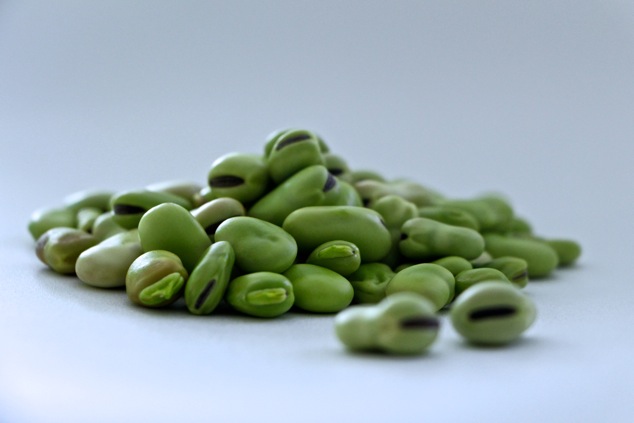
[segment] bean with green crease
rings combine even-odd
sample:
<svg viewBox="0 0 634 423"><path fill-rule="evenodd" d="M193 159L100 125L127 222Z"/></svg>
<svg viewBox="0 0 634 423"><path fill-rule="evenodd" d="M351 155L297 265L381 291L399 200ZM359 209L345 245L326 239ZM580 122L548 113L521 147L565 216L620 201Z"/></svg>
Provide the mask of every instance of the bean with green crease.
<svg viewBox="0 0 634 423"><path fill-rule="evenodd" d="M368 303L372 304L377 303L385 298L387 285L395 274L387 264L381 263L366 263L360 265L359 269L347 277L353 288L354 292L353 300L357 303Z"/></svg>
<svg viewBox="0 0 634 423"><path fill-rule="evenodd" d="M39 209L33 212L28 223L28 230L34 240L38 240L44 233L50 229L61 227L74 228L77 226L76 212L68 208L54 207L56 208L47 208Z"/></svg>
<svg viewBox="0 0 634 423"><path fill-rule="evenodd" d="M472 263L468 260L462 257L454 256L448 256L432 261L431 263L439 265L446 268L448 270L455 276L462 271L472 269L473 267Z"/></svg>
<svg viewBox="0 0 634 423"><path fill-rule="evenodd" d="M247 215L281 226L287 216L297 209L309 206L314 206L335 201L340 197L340 183L327 170L324 166L316 165L302 169L265 195L248 210Z"/></svg>
<svg viewBox="0 0 634 423"><path fill-rule="evenodd" d="M132 229L137 227L142 216L150 209L158 205L165 203L174 203L188 210L192 208L191 202L177 195L165 192L161 192L146 190L136 190L134 191L128 191L117 194L113 196L111 202L114 215L114 221L119 225L126 229Z"/></svg>
<svg viewBox="0 0 634 423"><path fill-rule="evenodd" d="M143 253L138 234L138 230L135 229L116 234L87 249L80 254L75 265L75 271L79 279L83 282L89 285L101 288L113 288L125 286L126 275L129 268L133 261Z"/></svg>
<svg viewBox="0 0 634 423"><path fill-rule="evenodd" d="M314 165L325 165L317 135L311 131L300 129L296 130L290 130L280 135L277 139L266 159L267 164L270 177L277 185L299 171L307 167Z"/></svg>
<svg viewBox="0 0 634 423"><path fill-rule="evenodd" d="M466 227L474 230L479 231L480 225L474 216L469 212L456 207L452 207L447 205L438 205L434 206L429 206L418 208L418 216L435 220L444 223L456 226Z"/></svg>
<svg viewBox="0 0 634 423"><path fill-rule="evenodd" d="M492 268L483 267L481 268L471 269L461 272L455 276L455 295L458 296L470 287L478 283L481 283L487 281L499 281L505 283L511 283L504 273L499 270Z"/></svg>
<svg viewBox="0 0 634 423"><path fill-rule="evenodd" d="M99 240L89 233L74 228L59 227L50 229L40 236L36 244L36 255L40 260L54 271L61 274L74 274L77 259L82 252L97 244Z"/></svg>
<svg viewBox="0 0 634 423"><path fill-rule="evenodd" d="M211 190L211 194L212 198L231 197L245 204L251 204L265 194L269 186L270 182L267 166L265 160L262 156L254 154L236 153L231 153L223 156L214 161L208 174L208 183Z"/></svg>
<svg viewBox="0 0 634 423"><path fill-rule="evenodd" d="M500 345L509 343L519 338L523 332L531 326L536 316L536 309L532 300L511 284L498 281L491 281L477 284L469 288L456 299L450 310L450 316L454 329L468 341L475 344L492 345Z"/></svg>
<svg viewBox="0 0 634 423"><path fill-rule="evenodd" d="M230 243L235 253L235 260L238 267L244 272L251 273L263 271L281 273L292 265L297 255L297 245L295 239L280 227L271 223L248 216L240 216L227 219L218 226L214 236L216 241L226 241Z"/></svg>
<svg viewBox="0 0 634 423"><path fill-rule="evenodd" d="M336 240L344 240L354 243L359 249L362 262L372 262L379 261L387 255L391 247L391 237L389 231L385 226L379 213L366 208L349 206L314 206L299 209L291 213L284 221L282 226L297 242L300 249L309 252L325 242Z"/></svg>
<svg viewBox="0 0 634 423"><path fill-rule="evenodd" d="M243 313L251 316L268 318L280 316L290 310L293 305L295 300L293 287L290 281L284 276L278 273L268 272L256 272L240 276L230 281L227 289L226 298L227 302L235 309Z"/></svg>
<svg viewBox="0 0 634 423"><path fill-rule="evenodd" d="M211 242L204 229L191 214L188 210L174 203L165 203L153 207L144 214L139 223L138 228L141 245L144 251L159 250L166 250L178 255L187 271L191 272L206 249L210 246Z"/></svg>
<svg viewBox="0 0 634 423"><path fill-rule="evenodd" d="M377 305L359 305L351 307L339 313L335 318L335 331L338 338L345 346L354 351L375 351L397 355L409 355L422 354L431 346L437 337L440 326L440 320L435 313L435 307L428 299L412 293L399 293L386 298Z"/></svg>
<svg viewBox="0 0 634 423"><path fill-rule="evenodd" d="M389 296L399 292L414 292L427 298L433 303L436 310L439 310L446 305L453 299L455 291L455 280L450 271L439 265L431 263L422 263L407 267L394 275L386 287L386 295Z"/></svg>
<svg viewBox="0 0 634 423"><path fill-rule="evenodd" d="M506 256L496 258L483 263L479 266L483 267L496 269L504 273L509 280L518 288L524 288L528 283L528 266L527 261L518 257Z"/></svg>
<svg viewBox="0 0 634 423"><path fill-rule="evenodd" d="M337 312L345 308L351 303L354 293L353 289L349 281L341 275L331 270L318 266L310 264L295 264L282 274L292 283L295 296L295 306L303 310L318 313L332 313Z"/></svg>
<svg viewBox="0 0 634 423"><path fill-rule="evenodd" d="M229 243L225 241L219 241L214 243L207 249L187 280L185 287L184 296L187 308L191 313L199 315L210 314L218 306L224 295L231 276L235 259L235 255L233 249Z"/></svg>
<svg viewBox="0 0 634 423"><path fill-rule="evenodd" d="M127 230L119 225L115 222L114 215L112 211L108 211L103 213L94 220L91 232L98 240L102 241L116 234L127 231Z"/></svg>
<svg viewBox="0 0 634 423"><path fill-rule="evenodd" d="M532 278L539 278L548 276L558 265L558 255L554 249L544 242L524 237L515 237L496 234L485 234L486 249L493 258L505 256L514 256L524 259L527 263L528 276Z"/></svg>
<svg viewBox="0 0 634 423"><path fill-rule="evenodd" d="M210 239L213 241L215 232L218 226L225 220L231 217L244 216L246 213L245 209L241 202L229 197L220 198L214 199L192 210L191 213L198 222L204 228Z"/></svg>
<svg viewBox="0 0 634 423"><path fill-rule="evenodd" d="M178 256L168 251L160 250L153 250L143 254L133 261L126 274L126 291L129 298L135 304L153 308L166 306L175 302L181 295L184 284L188 277L188 273Z"/></svg>
<svg viewBox="0 0 634 423"><path fill-rule="evenodd" d="M317 247L309 256L306 260L307 263L321 266L334 271L344 276L348 275L356 271L359 267L361 262L359 249L356 245L350 242L341 240L336 240L324 243Z"/></svg>
<svg viewBox="0 0 634 423"><path fill-rule="evenodd" d="M470 259L478 257L484 250L485 243L483 237L476 231L472 229L450 225L427 218L418 217L411 219L404 223L401 229L402 234L399 248L402 254L408 258L421 260L438 258L452 255Z"/></svg>

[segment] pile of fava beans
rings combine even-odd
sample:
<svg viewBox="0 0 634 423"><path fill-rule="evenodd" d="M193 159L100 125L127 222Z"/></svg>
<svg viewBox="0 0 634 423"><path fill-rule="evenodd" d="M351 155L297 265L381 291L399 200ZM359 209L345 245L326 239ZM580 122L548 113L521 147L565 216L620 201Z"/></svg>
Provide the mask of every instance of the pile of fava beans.
<svg viewBox="0 0 634 423"><path fill-rule="evenodd" d="M368 350L399 354L416 354L425 351L438 335L439 313L446 310L456 331L474 344L506 344L518 338L535 321L535 304L522 290L532 278L545 278L561 267L573 265L582 252L574 240L547 238L534 233L528 221L518 216L504 197L489 195L470 198L449 198L416 182L404 179L387 180L375 171L349 169L345 159L331 152L328 145L311 130L285 129L269 134L261 154L229 153L212 162L205 185L179 181L167 181L123 192L88 190L68 195L59 206L34 211L27 226L36 243L36 256L56 273L76 275L83 283L100 288L125 288L130 301L142 307L163 308L182 298L191 314L210 315L223 303L243 314L270 319L294 309L317 313L337 313L334 330L342 343L352 350Z"/></svg>

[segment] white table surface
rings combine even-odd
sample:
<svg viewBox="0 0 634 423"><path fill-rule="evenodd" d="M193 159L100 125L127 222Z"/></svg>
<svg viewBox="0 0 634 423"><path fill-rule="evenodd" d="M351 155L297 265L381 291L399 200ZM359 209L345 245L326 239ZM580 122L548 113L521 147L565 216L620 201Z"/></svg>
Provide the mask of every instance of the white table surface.
<svg viewBox="0 0 634 423"><path fill-rule="evenodd" d="M633 215L634 99L634 7L626 1L436 2L320 1L158 2L4 1L0 3L0 118L2 206L0 260L0 423L242 421L312 422L345 421L634 422L634 340ZM332 317L294 313L270 321L224 314L201 317L189 315L182 306L156 311L131 306L122 290L99 290L49 271L36 259L25 223L34 208L58 204L65 195L84 188L128 189L167 179L186 179L204 183L212 160L229 151L260 152L267 133L287 125L314 129L355 168L373 168L390 178L408 177L455 197L471 197L487 191L504 192L541 235L578 239L585 249L579 264L532 283L525 290L537 303L539 318L518 344L499 349L473 348L460 340L445 317L439 339L426 356L400 358L347 353L334 337Z"/></svg>

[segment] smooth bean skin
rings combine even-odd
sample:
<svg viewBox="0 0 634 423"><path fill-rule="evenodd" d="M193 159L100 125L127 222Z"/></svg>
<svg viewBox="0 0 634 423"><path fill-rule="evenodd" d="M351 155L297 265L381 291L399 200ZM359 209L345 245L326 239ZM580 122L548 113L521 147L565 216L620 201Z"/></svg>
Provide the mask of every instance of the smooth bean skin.
<svg viewBox="0 0 634 423"><path fill-rule="evenodd" d="M356 271L359 267L361 262L359 249L356 245L350 242L341 240L337 240L327 242L316 247L306 260L306 263L316 265L327 268L336 272L341 275L346 276Z"/></svg>
<svg viewBox="0 0 634 423"><path fill-rule="evenodd" d="M455 280L453 274L448 270L441 266L431 263L422 263L406 267L395 274L386 287L386 295L389 296L399 292L414 292L427 298L434 304L435 310L439 310L446 305L453 299L455 292Z"/></svg>
<svg viewBox="0 0 634 423"><path fill-rule="evenodd" d="M395 195L415 204L417 207L421 207L435 204L438 200L439 195L417 183L408 180L386 181L378 181L369 179L365 179L355 183L354 185L363 200L364 204L368 204L375 200L388 195Z"/></svg>
<svg viewBox="0 0 634 423"><path fill-rule="evenodd" d="M330 152L328 153L322 154L324 164L330 173L334 176L343 181L350 182L351 178L351 172L347 162L344 158L339 155Z"/></svg>
<svg viewBox="0 0 634 423"><path fill-rule="evenodd" d="M297 209L309 206L314 206L335 201L339 196L340 183L320 164L302 169L265 195L248 210L247 215L281 226L287 216Z"/></svg>
<svg viewBox="0 0 634 423"><path fill-rule="evenodd" d="M459 273L466 270L472 269L473 267L472 263L468 260L462 257L454 256L448 256L432 261L431 263L439 265L445 268L451 272L455 276Z"/></svg>
<svg viewBox="0 0 634 423"><path fill-rule="evenodd" d="M84 190L73 193L65 197L63 201L64 207L76 213L81 209L86 208L97 208L103 212L111 210L111 206L110 202L112 197L115 193L108 190L90 189L88 190Z"/></svg>
<svg viewBox="0 0 634 423"><path fill-rule="evenodd" d="M119 233L126 232L127 230L119 225L115 222L114 215L112 211L107 211L98 216L93 223L91 231L94 236L101 241Z"/></svg>
<svg viewBox="0 0 634 423"><path fill-rule="evenodd" d="M281 137L288 132L293 131L297 131L302 130L299 128L284 128L273 131L269 134L266 139L264 147L264 157L268 158L273 150L274 146ZM317 139L321 153L324 154L331 152L327 144L320 136L313 132L317 138Z"/></svg>
<svg viewBox="0 0 634 423"><path fill-rule="evenodd" d="M57 208L44 208L36 210L31 215L28 224L28 230L32 237L36 242L47 230L59 227L75 228L77 225L76 212L67 208L55 207Z"/></svg>
<svg viewBox="0 0 634 423"><path fill-rule="evenodd" d="M361 198L355 188L349 183L336 177L337 188L331 190L332 194L326 195L320 205L325 205L338 206L336 205L351 206L362 207L363 205Z"/></svg>
<svg viewBox="0 0 634 423"><path fill-rule="evenodd" d="M456 331L468 341L475 344L490 345L500 345L507 344L519 338L533 323L536 317L536 309L532 300L511 284L498 281L489 281L474 285L462 293L454 302L450 311L450 319Z"/></svg>
<svg viewBox="0 0 634 423"><path fill-rule="evenodd" d="M181 260L188 273L192 271L205 251L211 244L210 240L205 231L188 210L176 204L170 203L164 203L154 207L144 214L138 225L138 229L141 245L144 251L159 250L169 251L177 255Z"/></svg>
<svg viewBox="0 0 634 423"><path fill-rule="evenodd" d="M54 271L61 274L74 274L76 261L81 253L99 242L94 236L86 232L73 228L58 227L50 229L40 236L36 244L36 255L41 261Z"/></svg>
<svg viewBox="0 0 634 423"><path fill-rule="evenodd" d="M335 313L347 307L353 299L354 291L350 283L346 278L331 270L318 266L310 264L295 264L282 274L291 282L295 296L295 306L303 310L316 313Z"/></svg>
<svg viewBox="0 0 634 423"><path fill-rule="evenodd" d="M218 226L225 220L231 217L244 216L246 213L245 209L241 202L233 198L227 197L214 199L192 210L191 213L198 222L204 228L210 239L213 241L215 232Z"/></svg>
<svg viewBox="0 0 634 423"><path fill-rule="evenodd" d="M236 265L245 273L266 272L282 273L292 265L297 255L297 243L291 235L278 226L268 222L247 216L240 216L227 219L219 225L214 236L216 241L228 241L234 249Z"/></svg>
<svg viewBox="0 0 634 423"><path fill-rule="evenodd" d="M192 208L191 202L177 195L165 192L150 191L146 189L144 190L137 190L122 192L114 195L111 200L111 205L114 213L113 220L120 226L126 229L132 229L137 227L142 217L147 211L156 206L165 203L174 203L188 210Z"/></svg>
<svg viewBox="0 0 634 423"><path fill-rule="evenodd" d="M321 151L317 135L311 131L300 129L291 129L281 134L275 142L266 159L269 174L272 180L277 184L279 184L299 171L309 166L325 164Z"/></svg>
<svg viewBox="0 0 634 423"><path fill-rule="evenodd" d="M77 211L76 217L77 225L77 229L87 232L92 232L92 228L97 218L103 213L101 209L96 208L92 207L87 207L81 209Z"/></svg>
<svg viewBox="0 0 634 423"><path fill-rule="evenodd" d="M517 288L523 288L527 285L529 280L528 273L528 266L527 261L518 257L507 256L503 256L485 262L480 265L482 267L497 269L506 275L506 276Z"/></svg>
<svg viewBox="0 0 634 423"><path fill-rule="evenodd" d="M212 313L223 298L230 280L235 260L235 255L233 249L229 243L225 241L219 241L212 244L204 253L200 260L191 273L185 285L184 296L185 302L188 309L191 313L198 315L206 315Z"/></svg>
<svg viewBox="0 0 634 423"><path fill-rule="evenodd" d="M573 265L578 259L582 252L580 244L573 240L567 239L548 239L544 241L556 252L558 259L558 266L565 267Z"/></svg>
<svg viewBox="0 0 634 423"><path fill-rule="evenodd" d="M480 225L474 216L470 213L459 208L446 205L438 205L434 206L427 206L418 209L418 216L431 219L451 225L464 227L479 231L480 229Z"/></svg>
<svg viewBox="0 0 634 423"><path fill-rule="evenodd" d="M455 276L455 294L457 297L473 285L487 281L499 281L505 283L511 283L504 273L496 269L483 267L481 268L472 269L461 272Z"/></svg>
<svg viewBox="0 0 634 423"><path fill-rule="evenodd" d="M126 292L129 298L133 303L143 306L153 308L163 307L173 303L181 296L184 285L188 277L188 273L178 256L168 251L158 250L152 250L144 253L136 259L131 264L126 275Z"/></svg>
<svg viewBox="0 0 634 423"><path fill-rule="evenodd" d="M196 182L180 180L168 180L151 184L145 187L147 190L160 192L164 192L178 196L188 201L193 205L196 196L202 188L202 186Z"/></svg>
<svg viewBox="0 0 634 423"><path fill-rule="evenodd" d="M510 227L514 217L514 212L510 205L504 200L498 197L492 196L482 196L471 199L455 199L442 201L442 205L464 210L473 216L478 222L480 232L492 232L490 231L502 232L507 231Z"/></svg>
<svg viewBox="0 0 634 423"><path fill-rule="evenodd" d="M418 211L415 204L397 195L387 195L371 201L368 205L369 208L376 211L381 215L384 222L390 233L391 239L391 247L389 252L381 261L387 264L391 267L395 267L404 260L399 248L399 244L401 237L401 226L408 220L418 216Z"/></svg>
<svg viewBox="0 0 634 423"><path fill-rule="evenodd" d="M533 234L533 229L531 224L524 218L518 216L514 216L510 224L508 229L508 233L515 235L525 235L527 236Z"/></svg>
<svg viewBox="0 0 634 423"><path fill-rule="evenodd" d="M396 355L413 355L425 353L436 339L440 328L440 321L435 314L435 307L428 299L412 293L399 293L386 298L376 305L359 305L350 307L336 315L334 324L337 337L348 349L355 351L373 351Z"/></svg>
<svg viewBox="0 0 634 423"><path fill-rule="evenodd" d="M291 213L284 221L282 227L296 240L300 250L309 252L325 242L336 240L344 240L355 244L359 249L362 263L379 261L389 253L391 246L391 236L384 224L380 214L367 208L348 206L314 206L299 209Z"/></svg>
<svg viewBox="0 0 634 423"><path fill-rule="evenodd" d="M354 292L353 300L357 303L368 304L374 304L379 302L385 298L387 285L395 274L387 264L381 263L366 263L360 265L359 269L347 277L353 288Z"/></svg>
<svg viewBox="0 0 634 423"><path fill-rule="evenodd" d="M220 157L214 161L208 174L208 183L211 190L211 197L216 198L229 197L237 200L244 204L251 204L265 194L269 187L270 183L269 175L265 159L261 155L240 153L230 153Z"/></svg>
<svg viewBox="0 0 634 423"><path fill-rule="evenodd" d="M137 229L128 231L117 234L89 248L81 253L78 257L75 266L75 272L78 278L83 282L89 285L100 288L115 288L125 286L126 275L130 265L143 253Z"/></svg>
<svg viewBox="0 0 634 423"><path fill-rule="evenodd" d="M295 299L293 286L289 280L281 274L269 272L256 272L237 277L229 283L226 296L227 302L236 310L248 315L256 317L270 318L279 316L290 310L294 303Z"/></svg>
<svg viewBox="0 0 634 423"><path fill-rule="evenodd" d="M505 256L514 256L524 259L527 263L528 274L530 278L540 278L548 276L558 265L558 256L555 250L543 242L528 238L522 237L513 237L496 234L486 234L485 239L487 252L494 258Z"/></svg>
<svg viewBox="0 0 634 423"><path fill-rule="evenodd" d="M468 259L477 258L484 250L485 243L483 237L476 231L472 229L450 225L430 219L418 217L411 219L404 223L401 229L402 234L399 248L402 254L408 258L420 260L434 259L446 256L458 256Z"/></svg>

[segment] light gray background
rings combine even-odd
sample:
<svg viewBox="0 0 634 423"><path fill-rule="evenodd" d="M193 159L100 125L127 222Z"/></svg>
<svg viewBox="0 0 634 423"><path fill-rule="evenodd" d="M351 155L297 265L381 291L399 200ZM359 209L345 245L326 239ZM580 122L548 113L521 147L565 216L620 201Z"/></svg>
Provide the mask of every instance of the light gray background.
<svg viewBox="0 0 634 423"><path fill-rule="evenodd" d="M0 422L7 422L248 421L351 421L630 422L634 417L630 400L634 397L632 239L634 128L634 7L627 1L186 1L6 1L0 1L0 116L2 211L0 323ZM290 315L270 322L224 315L195 318L181 309L153 312L130 306L123 291L101 291L47 271L37 260L25 224L34 208L58 204L66 194L90 187L125 189L173 178L203 182L212 160L229 151L259 152L268 133L286 125L314 129L355 168L374 168L389 177L409 177L458 198L490 191L504 192L542 235L576 237L585 248L579 265L529 285L526 291L536 301L540 317L521 342L505 349L476 349L462 343L445 319L439 340L426 356L403 359L347 354L334 338L331 316Z"/></svg>

